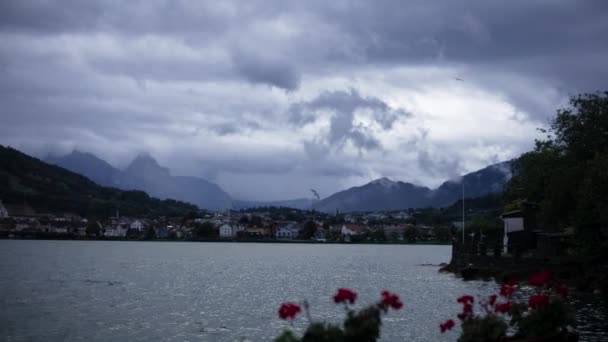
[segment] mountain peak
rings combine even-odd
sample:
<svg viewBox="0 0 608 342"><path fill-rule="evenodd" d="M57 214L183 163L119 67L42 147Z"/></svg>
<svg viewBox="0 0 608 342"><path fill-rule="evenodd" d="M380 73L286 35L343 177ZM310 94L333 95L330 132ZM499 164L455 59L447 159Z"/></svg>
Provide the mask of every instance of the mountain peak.
<svg viewBox="0 0 608 342"><path fill-rule="evenodd" d="M387 177L384 177L380 178L369 183L372 184L379 185L386 188L390 188L397 185L397 182L391 180Z"/></svg>

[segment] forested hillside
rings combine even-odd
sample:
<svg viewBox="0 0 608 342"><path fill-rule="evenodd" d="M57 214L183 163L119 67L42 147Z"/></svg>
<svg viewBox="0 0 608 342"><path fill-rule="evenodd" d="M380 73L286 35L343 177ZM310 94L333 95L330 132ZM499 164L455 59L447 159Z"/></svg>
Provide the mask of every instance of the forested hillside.
<svg viewBox="0 0 608 342"><path fill-rule="evenodd" d="M11 148L0 145L0 199L6 203L27 203L38 212L49 213L59 213L66 212L78 214L87 217L101 217L113 215L118 209L122 215L154 216L180 216L199 209L193 205L173 200L161 200L148 196L144 191L126 191L101 186L82 176L57 166L50 165Z"/></svg>

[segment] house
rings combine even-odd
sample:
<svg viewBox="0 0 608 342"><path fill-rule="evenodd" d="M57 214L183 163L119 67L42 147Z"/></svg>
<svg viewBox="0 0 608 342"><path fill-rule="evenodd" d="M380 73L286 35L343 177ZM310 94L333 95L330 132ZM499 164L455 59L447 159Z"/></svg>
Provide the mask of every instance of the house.
<svg viewBox="0 0 608 342"><path fill-rule="evenodd" d="M340 232L342 236L349 236L362 234L368 230L366 226L358 224L345 224L341 226Z"/></svg>
<svg viewBox="0 0 608 342"><path fill-rule="evenodd" d="M515 210L501 214L504 225L503 238L503 245L504 253L513 252L521 252L532 248L536 248L536 239L534 231L536 229L532 214L523 210Z"/></svg>
<svg viewBox="0 0 608 342"><path fill-rule="evenodd" d="M6 208L4 206L2 202L2 200L0 200L0 218L4 218L8 217L8 212Z"/></svg>
<svg viewBox="0 0 608 342"><path fill-rule="evenodd" d="M37 215L33 208L32 208L27 204L4 204L3 206L7 213L7 217L23 218L27 218L36 217Z"/></svg>
<svg viewBox="0 0 608 342"><path fill-rule="evenodd" d="M109 226L104 229L104 233L103 235L107 237L124 237L126 236L126 232L127 230L125 226L118 225L116 226Z"/></svg>
<svg viewBox="0 0 608 342"><path fill-rule="evenodd" d="M270 236L270 230L269 228L257 227L247 227L244 231L245 233L251 237L266 237Z"/></svg>
<svg viewBox="0 0 608 342"><path fill-rule="evenodd" d="M296 222L289 222L279 226L275 234L276 239L281 240L290 240L295 239L297 238L299 234L299 230Z"/></svg>
<svg viewBox="0 0 608 342"><path fill-rule="evenodd" d="M169 231L174 227L170 226L165 226L167 227L161 226L156 231L156 235L158 239L167 239L169 236Z"/></svg>
<svg viewBox="0 0 608 342"><path fill-rule="evenodd" d="M232 229L234 228L228 224L224 224L219 227L219 237L222 238L230 238L236 236L236 229Z"/></svg>
<svg viewBox="0 0 608 342"><path fill-rule="evenodd" d="M130 229L137 230L137 231L141 231L145 228L144 227L143 223L139 220L136 219L136 220L131 223L130 225Z"/></svg>
<svg viewBox="0 0 608 342"><path fill-rule="evenodd" d="M384 225L384 230L386 238L390 240L403 240L405 231L405 226L401 225L386 225L385 227Z"/></svg>

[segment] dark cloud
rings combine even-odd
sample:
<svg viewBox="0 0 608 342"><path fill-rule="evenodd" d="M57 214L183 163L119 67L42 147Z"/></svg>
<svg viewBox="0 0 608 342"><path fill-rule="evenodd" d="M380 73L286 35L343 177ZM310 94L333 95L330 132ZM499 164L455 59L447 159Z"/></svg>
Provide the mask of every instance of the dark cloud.
<svg viewBox="0 0 608 342"><path fill-rule="evenodd" d="M238 52L233 55L233 60L237 72L242 75L250 82L264 84L287 90L294 90L299 86L300 80L300 75L294 67L283 60L267 58Z"/></svg>
<svg viewBox="0 0 608 342"><path fill-rule="evenodd" d="M355 123L355 113L359 110L370 110L374 123L378 124L382 130L390 130L396 120L400 118L405 119L412 115L400 109L393 109L380 99L373 97L364 97L356 90L352 88L348 91L324 91L311 101L294 103L289 108L289 120L292 124L303 125L314 122L321 111L329 111L332 115L330 121L329 131L325 139L317 139L307 142L307 150L313 158L318 157L319 152L329 152L329 148L317 147L313 148L310 144L341 147L349 141L359 150L374 150L382 148L380 141L374 136L370 127Z"/></svg>
<svg viewBox="0 0 608 342"><path fill-rule="evenodd" d="M311 187L331 192L381 176L435 185L441 180L492 161L512 158L532 146L531 127L543 126L568 95L604 89L607 77L608 43L608 2L603 0L463 1L384 0L371 2L254 0L250 1L152 1L6 0L0 3L0 141L39 155L55 151L68 152L74 148L93 152L119 165L141 151L149 151L183 175L208 175L242 195L254 197L268 189L269 196L290 197L287 184L301 183L305 192Z"/></svg>
<svg viewBox="0 0 608 342"><path fill-rule="evenodd" d="M433 175L438 175L452 179L462 174L462 167L459 160L454 157L442 157L438 154L432 154L426 150L422 149L417 152L417 158L418 164L423 171Z"/></svg>

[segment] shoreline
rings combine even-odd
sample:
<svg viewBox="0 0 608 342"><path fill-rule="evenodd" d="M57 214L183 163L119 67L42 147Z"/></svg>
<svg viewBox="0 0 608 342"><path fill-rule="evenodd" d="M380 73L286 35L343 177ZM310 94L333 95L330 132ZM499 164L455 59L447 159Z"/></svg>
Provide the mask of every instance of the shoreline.
<svg viewBox="0 0 608 342"><path fill-rule="evenodd" d="M430 241L408 242L386 242L372 241L352 242L330 241L291 240L263 239L152 239L133 239L118 237L93 238L61 235L62 236L48 235L48 233L41 236L38 233L37 236L28 236L10 237L4 235L0 236L0 240L35 240L58 241L114 241L137 242L187 242L194 243L198 242L213 243L266 243L271 244L275 243L292 244L311 244L352 245L436 245L447 246L451 244L450 242Z"/></svg>

